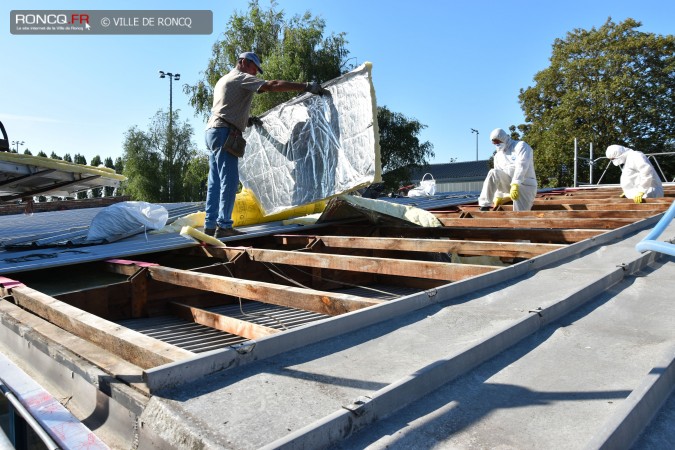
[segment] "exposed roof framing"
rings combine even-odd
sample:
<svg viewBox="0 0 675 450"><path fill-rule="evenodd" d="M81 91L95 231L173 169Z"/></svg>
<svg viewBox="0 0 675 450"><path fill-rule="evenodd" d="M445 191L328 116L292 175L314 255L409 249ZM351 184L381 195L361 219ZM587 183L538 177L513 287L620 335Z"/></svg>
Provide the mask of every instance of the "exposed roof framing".
<svg viewBox="0 0 675 450"><path fill-rule="evenodd" d="M132 260L109 259L64 267L4 274L0 282L4 299L0 301L0 323L34 329L49 345L63 342L82 358L117 380L148 396L166 387L188 382L213 372L231 369L250 362L246 355L252 346L259 345L255 358L263 358L405 314L439 300L436 295L460 295L467 289L483 288L596 246L611 239L602 235L614 229L616 237L650 226L671 203L673 198L657 199L638 205L619 197L616 189L583 189L538 197L532 212L513 212L508 204L495 211L481 212L475 204L455 206L432 211L444 227L399 226L396 221L381 221L370 214L362 220L338 221L309 229L224 238L222 247L199 245L141 254ZM667 187L666 196L675 197L675 188ZM88 283L74 288L78 277ZM516 264L525 260L532 262L531 266ZM63 277L72 277L66 289Z"/></svg>

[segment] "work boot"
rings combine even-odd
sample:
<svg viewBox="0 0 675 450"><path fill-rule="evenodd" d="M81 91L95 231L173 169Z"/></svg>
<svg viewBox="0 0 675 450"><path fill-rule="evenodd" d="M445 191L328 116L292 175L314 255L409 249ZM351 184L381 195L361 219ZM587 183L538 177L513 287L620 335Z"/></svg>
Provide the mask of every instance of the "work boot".
<svg viewBox="0 0 675 450"><path fill-rule="evenodd" d="M215 231L214 237L218 239L225 237L229 237L234 236L245 234L245 232L240 231L236 230L233 228L225 228L217 227Z"/></svg>
<svg viewBox="0 0 675 450"><path fill-rule="evenodd" d="M486 211L490 211L491 208L488 206L481 206L479 209L479 211L486 212Z"/></svg>
<svg viewBox="0 0 675 450"><path fill-rule="evenodd" d="M204 234L208 235L209 236L214 236L216 229L217 228L204 228L203 230Z"/></svg>

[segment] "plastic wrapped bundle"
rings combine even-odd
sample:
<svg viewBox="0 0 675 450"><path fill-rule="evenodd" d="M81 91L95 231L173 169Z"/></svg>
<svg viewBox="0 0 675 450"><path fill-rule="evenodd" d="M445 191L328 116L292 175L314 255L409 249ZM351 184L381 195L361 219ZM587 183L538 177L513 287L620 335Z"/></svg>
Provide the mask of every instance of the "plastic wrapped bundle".
<svg viewBox="0 0 675 450"><path fill-rule="evenodd" d="M381 170L377 121L377 109L371 74L372 64L366 63L350 72L323 85L330 92L322 96L305 94L270 110L261 117L262 124L247 128L244 135L247 141L246 155L240 162L240 176L242 184L256 195L265 216L333 197L340 194L360 188L381 180Z"/></svg>

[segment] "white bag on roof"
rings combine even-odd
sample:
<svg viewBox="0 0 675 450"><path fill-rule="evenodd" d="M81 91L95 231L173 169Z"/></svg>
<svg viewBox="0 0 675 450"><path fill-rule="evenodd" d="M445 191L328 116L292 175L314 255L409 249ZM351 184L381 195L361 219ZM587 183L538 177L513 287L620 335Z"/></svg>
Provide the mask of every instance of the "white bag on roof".
<svg viewBox="0 0 675 450"><path fill-rule="evenodd" d="M86 241L100 241L102 240L110 242L148 230L161 229L166 223L168 219L168 210L163 206L140 201L127 201L108 206L98 213L92 220L87 237Z"/></svg>
<svg viewBox="0 0 675 450"><path fill-rule="evenodd" d="M421 179L420 186L410 190L408 193L408 197L431 196L435 195L436 189L436 183L434 178L432 174L426 173ZM427 175L431 178L426 179Z"/></svg>

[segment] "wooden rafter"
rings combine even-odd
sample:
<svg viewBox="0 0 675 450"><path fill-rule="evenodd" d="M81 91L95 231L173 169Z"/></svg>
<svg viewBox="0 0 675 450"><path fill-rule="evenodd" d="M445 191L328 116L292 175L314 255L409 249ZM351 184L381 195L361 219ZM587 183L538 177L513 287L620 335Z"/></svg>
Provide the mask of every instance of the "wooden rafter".
<svg viewBox="0 0 675 450"><path fill-rule="evenodd" d="M616 203L612 202L594 203L583 202L571 204L566 202L560 203L534 203L532 211L549 211L572 210L590 210L613 211L625 210L632 211L642 211L646 210L651 211L655 214L659 212L667 210L670 204L665 202L655 203L642 203L638 204L625 202L626 203ZM499 207L505 211L512 211L513 207L511 203ZM469 210L471 211L478 209L474 207Z"/></svg>
<svg viewBox="0 0 675 450"><path fill-rule="evenodd" d="M142 392L149 393L147 385L142 380L143 370L138 366L110 352L43 319L34 314L7 301L0 301L0 313L10 316L23 326L30 327L33 333L39 334L42 340L55 342L90 362L96 365L106 372L122 380Z"/></svg>
<svg viewBox="0 0 675 450"><path fill-rule="evenodd" d="M432 262L413 260L396 259L341 255L292 251L255 249L246 248L240 251L245 251L253 261L280 264L367 273L382 275L391 275L449 281L456 281L495 270L497 267L481 265Z"/></svg>
<svg viewBox="0 0 675 450"><path fill-rule="evenodd" d="M176 315L186 320L190 321L222 331L250 339L257 339L261 337L277 333L279 330L230 317L221 314L215 313L199 308L177 302L170 302L170 310Z"/></svg>
<svg viewBox="0 0 675 450"><path fill-rule="evenodd" d="M184 286L267 303L307 310L329 315L337 315L382 303L382 301L369 299L351 295L334 293L294 287L282 286L270 283L253 281L176 269L160 266L148 267L149 275L155 280L175 285Z"/></svg>
<svg viewBox="0 0 675 450"><path fill-rule="evenodd" d="M69 305L45 294L25 286L21 286L10 289L15 301L21 307L29 310L63 329L95 344L109 351L142 368L149 368L193 357L194 353L187 351L108 321Z"/></svg>
<svg viewBox="0 0 675 450"><path fill-rule="evenodd" d="M474 241L468 240L393 238L371 237L314 236L303 236L283 235L276 238L285 241L291 241L297 245L301 243L308 245L313 241L318 241L328 248L345 248L421 252L452 253L467 255L485 255L501 257L510 257L529 258L565 247L561 244L548 244L501 242L497 241Z"/></svg>
<svg viewBox="0 0 675 450"><path fill-rule="evenodd" d="M474 227L508 228L533 229L541 228L562 229L611 229L621 227L629 224L635 222L635 219L597 219L539 218L514 218L510 217L488 218L458 218L454 219L442 218L439 219L444 226L449 227L457 226Z"/></svg>
<svg viewBox="0 0 675 450"><path fill-rule="evenodd" d="M543 218L566 219L597 219L602 218L623 219L641 219L649 217L655 214L652 210L567 210L543 211L539 211L492 211L486 212L476 211L472 211L468 213L471 217L478 218ZM440 218L452 218L456 217L449 214L437 215Z"/></svg>
<svg viewBox="0 0 675 450"><path fill-rule="evenodd" d="M553 196L549 197L543 197L535 200L535 205L540 204L546 205L551 204L579 204L598 203L599 199L598 198L592 199L580 197L562 196ZM615 203L619 204L624 203L631 204L635 204L633 200L634 199L620 198L611 197L613 198L607 198L607 203ZM661 198L653 199L647 198L645 200L645 204L654 204L665 203L669 205L673 202L666 198Z"/></svg>

